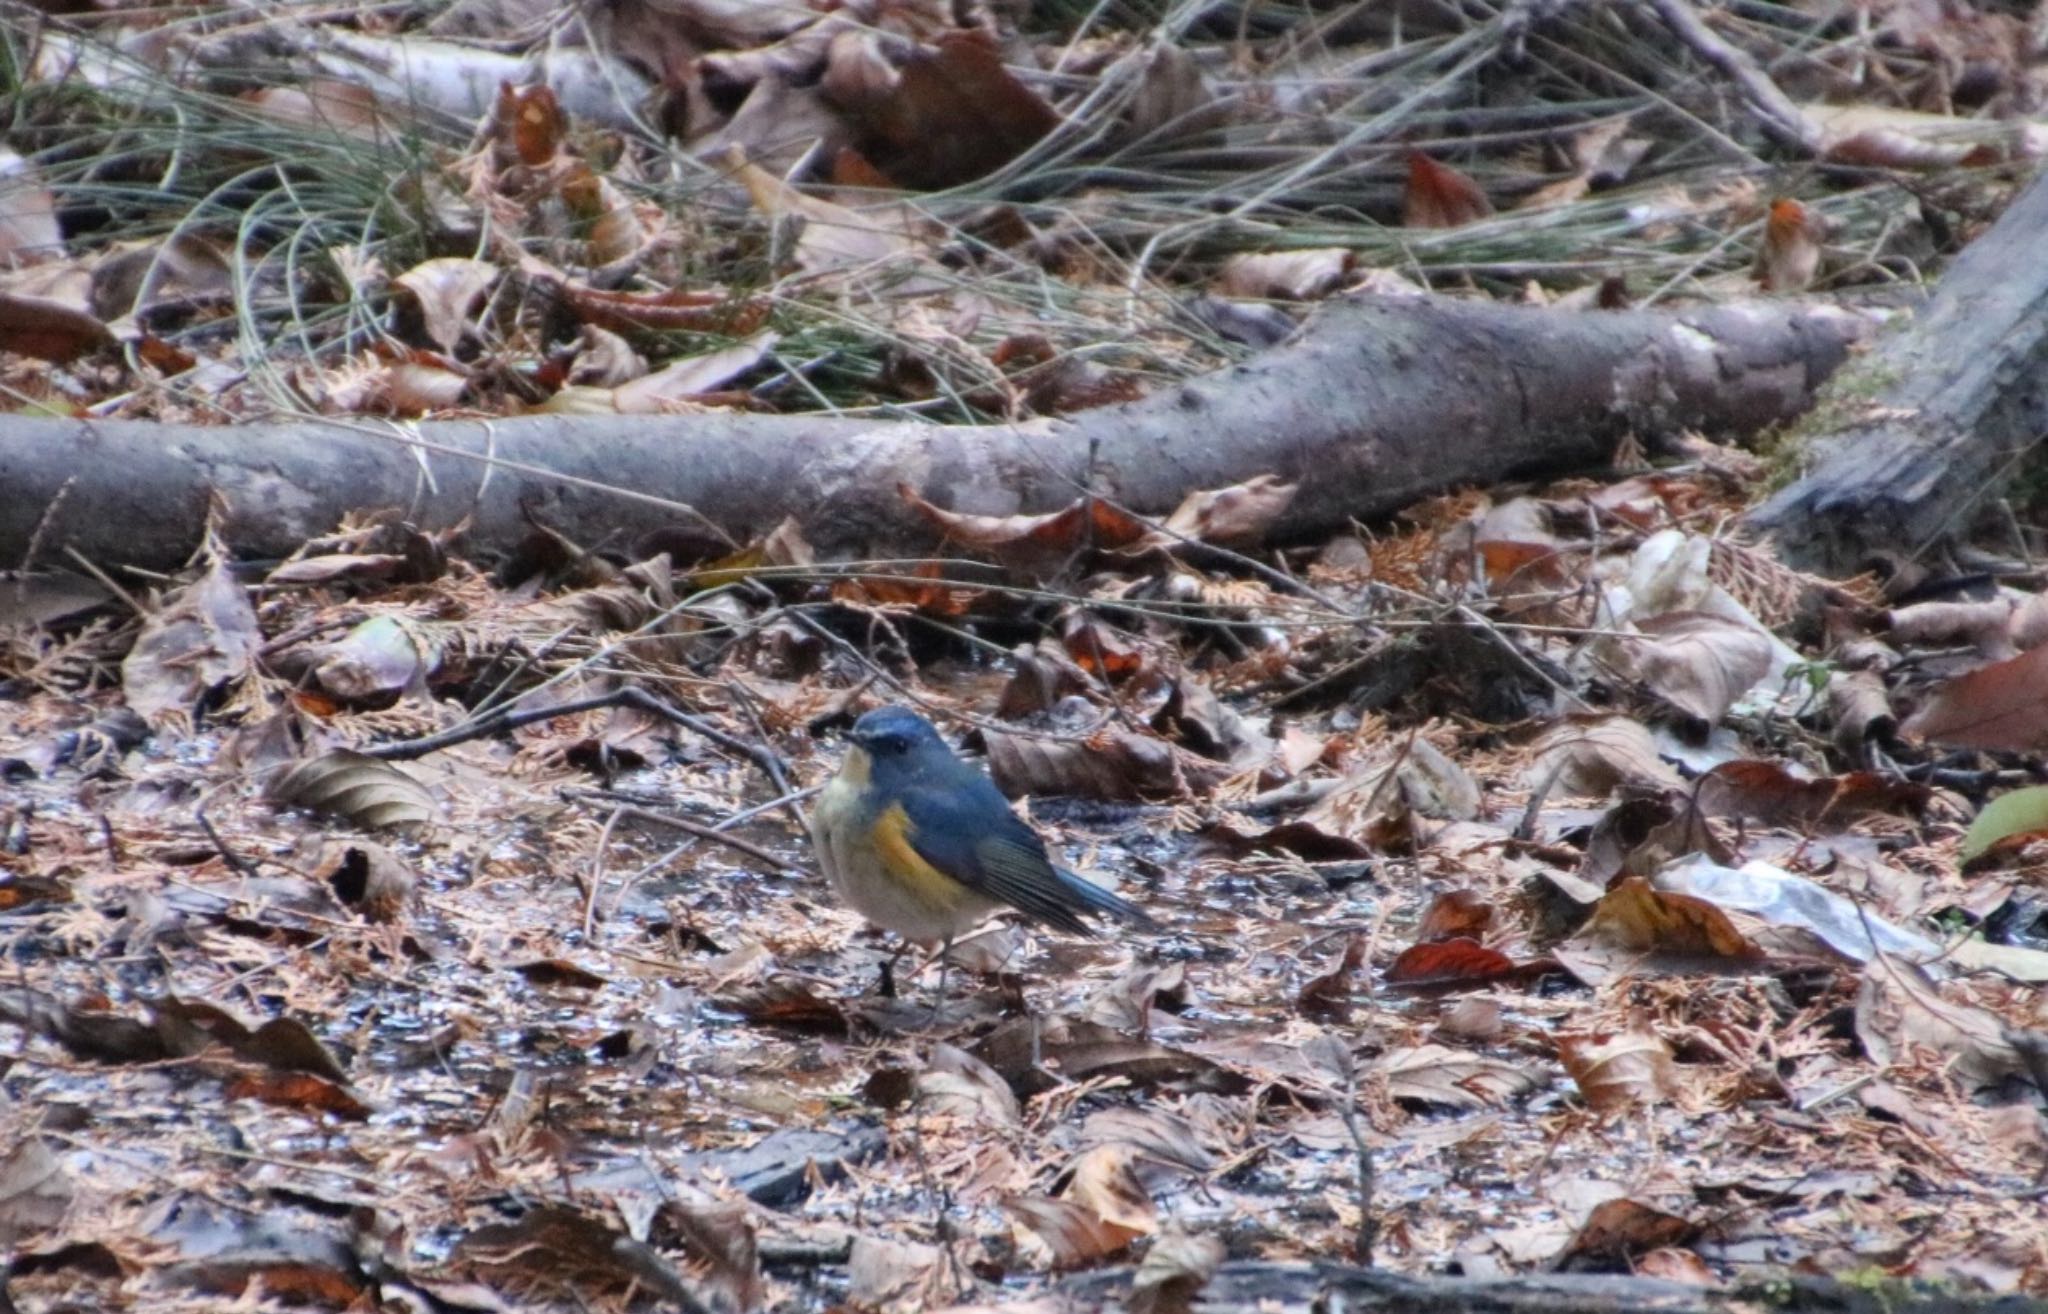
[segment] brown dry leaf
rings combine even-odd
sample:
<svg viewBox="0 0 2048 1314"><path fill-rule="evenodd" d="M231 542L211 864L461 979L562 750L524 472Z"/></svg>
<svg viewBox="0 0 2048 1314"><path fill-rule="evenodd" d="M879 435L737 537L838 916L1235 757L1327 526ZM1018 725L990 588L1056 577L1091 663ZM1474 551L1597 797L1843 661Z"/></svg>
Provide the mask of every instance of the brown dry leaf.
<svg viewBox="0 0 2048 1314"><path fill-rule="evenodd" d="M577 344L565 381L571 386L611 388L645 375L649 370L648 362L621 335L586 322L579 331Z"/></svg>
<svg viewBox="0 0 2048 1314"><path fill-rule="evenodd" d="M225 1099L254 1099L277 1106L360 1121L368 1120L373 1110L344 1087L324 1078L301 1072L250 1071L237 1074L223 1086L222 1094Z"/></svg>
<svg viewBox="0 0 2048 1314"><path fill-rule="evenodd" d="M1696 787L1695 800L1701 812L1709 816L1736 816L1766 824L1811 829L1825 822L1838 829L1870 815L1917 814L1933 799L1931 787L1877 772L1855 772L1840 776L1811 779L1797 778L1777 762L1745 760L1720 764L1703 775Z"/></svg>
<svg viewBox="0 0 2048 1314"><path fill-rule="evenodd" d="M1102 550L1124 547L1143 539L1148 528L1107 503L1091 498L1079 500L1056 512L1037 515L982 515L944 510L925 499L907 484L898 484L898 494L951 541L982 549L1011 569L1030 576L1061 567L1083 548Z"/></svg>
<svg viewBox="0 0 2048 1314"><path fill-rule="evenodd" d="M379 142L386 136L386 115L374 91L360 84L332 78L314 78L292 85L273 85L248 92L241 98L265 116L290 127L322 129L365 142Z"/></svg>
<svg viewBox="0 0 2048 1314"><path fill-rule="evenodd" d="M1221 489L1191 492L1164 523L1164 535L1150 535L1148 539L1165 539L1178 546L1177 536L1225 546L1259 544L1292 502L1299 487L1272 475L1260 475L1246 482Z"/></svg>
<svg viewBox="0 0 2048 1314"><path fill-rule="evenodd" d="M1177 797L1208 792L1227 778L1228 768L1182 749L1159 737L1110 724L1080 738L1053 739L984 729L983 736L994 781L1011 797L1042 794L1118 800Z"/></svg>
<svg viewBox="0 0 2048 1314"><path fill-rule="evenodd" d="M423 692L427 678L439 669L443 644L431 628L394 613L370 617L336 642L312 647L304 653L313 681L332 698L345 706L386 706L408 692ZM270 584L304 582L341 563L331 556L288 563L265 580ZM356 578L360 572L350 568L327 578ZM402 569L406 559L397 557L398 569Z"/></svg>
<svg viewBox="0 0 2048 1314"><path fill-rule="evenodd" d="M562 1205L541 1205L530 1209L518 1222L477 1227L457 1242L449 1261L458 1268L501 1277L516 1273L531 1281L565 1285L594 1297L601 1293L650 1292L671 1306L688 1309L701 1308L701 1300L659 1252L604 1223Z"/></svg>
<svg viewBox="0 0 2048 1314"><path fill-rule="evenodd" d="M0 1244L14 1250L24 1241L58 1225L71 1206L75 1188L61 1161L40 1136L22 1136L0 1159Z"/></svg>
<svg viewBox="0 0 2048 1314"><path fill-rule="evenodd" d="M2038 647L2013 658L1964 673L1938 685L1902 728L1903 735L1920 740L1995 751L2029 751L2048 744L2048 647Z"/></svg>
<svg viewBox="0 0 2048 1314"><path fill-rule="evenodd" d="M1907 1061L1916 1047L1930 1050L1976 1090L1988 1089L2029 1071L2023 1056L2008 1039L1999 1017L1976 1005L1946 999L1927 971L1912 961L1894 954L1878 954L1865 967L1855 1018L1857 1037L1874 1062L1886 1066Z"/></svg>
<svg viewBox="0 0 2048 1314"><path fill-rule="evenodd" d="M1639 1105L1652 1105L1670 1101L1679 1094L1678 1076L1671 1050L1642 1017L1633 1018L1628 1030L1617 1033L1570 1034L1558 1036L1559 1058L1591 1108L1601 1113Z"/></svg>
<svg viewBox="0 0 2048 1314"><path fill-rule="evenodd" d="M1335 247L1239 254L1229 259L1216 279L1215 292L1224 297L1302 301L1319 299L1335 290L1356 265L1356 254L1348 249Z"/></svg>
<svg viewBox="0 0 2048 1314"><path fill-rule="evenodd" d="M414 901L418 877L406 863L386 847L366 841L334 846L314 877L328 886L343 905L358 910L368 921L393 922Z"/></svg>
<svg viewBox="0 0 2048 1314"><path fill-rule="evenodd" d="M760 1265L758 1241L748 1205L734 1202L686 1203L678 1199L661 1205L658 1221L679 1235L686 1251L697 1267L692 1273L724 1296L733 1310L748 1312L761 1308L766 1292Z"/></svg>
<svg viewBox="0 0 2048 1314"><path fill-rule="evenodd" d="M742 338L759 330L767 319L768 307L763 300L716 291L701 291L678 288L655 292L602 291L579 284L552 270L538 280L548 285L560 301L586 325L619 333L702 332Z"/></svg>
<svg viewBox="0 0 2048 1314"><path fill-rule="evenodd" d="M141 631L121 666L124 696L130 708L151 724L188 717L204 694L250 673L263 640L260 623L243 587L222 555L214 554L212 563L198 579L175 592L143 621Z"/></svg>
<svg viewBox="0 0 2048 1314"><path fill-rule="evenodd" d="M1407 158L1408 175L1404 203L1403 223L1406 227L1437 229L1454 228L1494 214L1493 206L1482 189L1466 175L1418 151L1411 151Z"/></svg>
<svg viewBox="0 0 2048 1314"><path fill-rule="evenodd" d="M992 37L978 29L942 33L932 45L913 47L893 71L885 65L870 34L843 33L835 38L821 90L854 124L862 154L884 174L901 185L921 190L935 190L972 182L1012 162L1059 125L1059 114L1008 70Z"/></svg>
<svg viewBox="0 0 2048 1314"><path fill-rule="evenodd" d="M743 149L736 145L728 152L728 163L745 186L756 208L770 219L801 219L804 227L793 252L797 266L806 273L821 275L879 272L892 265L921 266L929 263L912 233L907 216L902 211L859 211L805 194L751 162ZM899 296L911 296L946 287L948 282L914 273L891 289Z"/></svg>
<svg viewBox="0 0 2048 1314"><path fill-rule="evenodd" d="M921 1314L925 1311L944 1307L960 1294L954 1287L951 1265L943 1248L933 1245L865 1235L855 1236L848 1262L848 1304L856 1309L884 1314Z"/></svg>
<svg viewBox="0 0 2048 1314"><path fill-rule="evenodd" d="M1671 1255L1680 1253L1667 1248L1692 1240L1700 1231L1700 1226L1682 1217L1629 1198L1623 1197L1603 1201L1595 1206L1553 1262L1558 1271L1573 1271L1582 1262L1600 1272L1613 1265L1630 1263L1636 1255L1649 1250ZM1693 1255L1693 1266L1705 1273L1704 1265ZM1706 1285L1716 1284L1709 1273Z"/></svg>
<svg viewBox="0 0 2048 1314"><path fill-rule="evenodd" d="M1138 1146L1123 1142L1099 1143L1082 1151L1070 1165L1063 1197L1092 1211L1112 1227L1132 1235L1150 1235L1158 1230L1157 1214L1149 1193L1137 1176Z"/></svg>
<svg viewBox="0 0 2048 1314"><path fill-rule="evenodd" d="M1087 1266L1121 1252L1147 1232L1130 1230L1114 1224L1083 1204L1070 1200L1039 1196L1019 1196L1004 1200L1004 1207L1048 1249L1052 1268L1069 1269Z"/></svg>
<svg viewBox="0 0 2048 1314"><path fill-rule="evenodd" d="M626 194L618 186L579 161L572 164L559 180L559 191L565 208L584 238L584 263L598 267L623 264L648 246L655 232ZM650 214L658 220L660 210L650 207Z"/></svg>
<svg viewBox="0 0 2048 1314"><path fill-rule="evenodd" d="M1481 938L1493 923L1494 907L1476 892L1468 889L1454 889L1437 894L1425 911L1415 933L1416 940L1421 943L1465 937L1475 939Z"/></svg>
<svg viewBox="0 0 2048 1314"><path fill-rule="evenodd" d="M1790 198L1779 198L1771 203L1756 267L1756 278L1766 292L1799 292L1808 289L1817 274L1822 256L1821 238L1823 230L1821 220L1798 201Z"/></svg>
<svg viewBox="0 0 2048 1314"><path fill-rule="evenodd" d="M427 335L444 353L453 354L464 335L475 327L470 316L502 271L494 264L455 256L426 260L392 279L392 285L410 294L418 306Z"/></svg>
<svg viewBox="0 0 2048 1314"><path fill-rule="evenodd" d="M1604 895L1584 929L1554 950L1556 960L1587 985L1597 986L1619 973L1688 972L1735 969L1760 961L1765 954L1738 931L1719 907L1696 897L1656 890L1642 876L1630 876Z"/></svg>
<svg viewBox="0 0 2048 1314"><path fill-rule="evenodd" d="M118 340L108 326L79 300L41 296L22 291L0 289L0 349L53 363L64 364L90 352L114 346ZM87 282L81 273L79 283Z"/></svg>
<svg viewBox="0 0 2048 1314"><path fill-rule="evenodd" d="M1316 833L1359 840L1384 849L1400 849L1413 840L1412 814L1448 819L1470 819L1478 814L1481 798L1480 789L1463 767L1419 735L1381 755L1378 759L1348 776L1343 784L1302 815L1297 825L1309 827Z"/></svg>
<svg viewBox="0 0 2048 1314"><path fill-rule="evenodd" d="M1119 1143L1133 1148L1143 1160L1203 1175L1216 1168L1216 1156L1202 1144L1196 1129L1185 1117L1161 1108L1116 1105L1090 1113L1079 1131L1078 1142L1082 1148Z"/></svg>
<svg viewBox="0 0 2048 1314"><path fill-rule="evenodd" d="M1710 724L1718 723L1731 705L1772 670L1772 648L1769 637L1756 629L1722 617L1702 612L1670 612L1638 622L1645 638L1620 641L1633 675L1660 699L1687 715Z"/></svg>
<svg viewBox="0 0 2048 1314"><path fill-rule="evenodd" d="M544 84L515 85L508 81L500 83L490 125L493 139L508 150L511 156L529 167L548 165L562 148L569 128L568 118L552 88Z"/></svg>
<svg viewBox="0 0 2048 1314"><path fill-rule="evenodd" d="M1012 1088L987 1063L943 1041L934 1045L927 1069L916 1076L912 1091L921 1109L973 1122L981 1121L998 1128L1021 1127L1021 1110Z"/></svg>
<svg viewBox="0 0 2048 1314"><path fill-rule="evenodd" d="M670 413L692 398L719 389L757 365L775 345L779 335L765 331L726 348L677 361L660 370L611 389L609 395L613 410L621 415ZM571 390L566 389L540 409L557 410L555 402Z"/></svg>
<svg viewBox="0 0 2048 1314"><path fill-rule="evenodd" d="M937 562L928 562L905 572L911 578L852 575L833 581L831 599L844 605L906 608L941 617L961 616L971 610L981 594L978 590L950 585L944 581L944 566Z"/></svg>
<svg viewBox="0 0 2048 1314"><path fill-rule="evenodd" d="M401 416L418 416L454 408L462 402L472 380L467 372L454 362L430 352L420 351L393 358L369 380L370 386L350 405L344 402L344 394L337 390L332 400L345 409L374 410L381 406Z"/></svg>
<svg viewBox="0 0 2048 1314"><path fill-rule="evenodd" d="M1725 913L1707 901L1688 896L1657 891L1642 877L1629 877L1603 897L1586 932L1592 937L1633 952L1655 952L1690 957L1715 957L1754 959L1761 955L1735 928Z"/></svg>
<svg viewBox="0 0 2048 1314"><path fill-rule="evenodd" d="M296 765L275 779L265 791L272 801L287 806L302 806L373 830L414 831L431 824L439 811L434 799L423 785L395 765L349 749L336 749Z"/></svg>
<svg viewBox="0 0 2048 1314"><path fill-rule="evenodd" d="M1887 641L1895 645L1921 644L1940 647L1966 641L1987 661L2004 661L2023 649L2039 646L2039 642L2017 643L2013 634L2018 609L2011 598L2001 597L1983 601L1935 601L1918 603L1894 609L1884 616L1882 624ZM2028 607L2027 629L2034 629L2033 608Z"/></svg>
<svg viewBox="0 0 2048 1314"><path fill-rule="evenodd" d="M1706 1288L1718 1288L1724 1284L1696 1252L1664 1246L1633 1258L1631 1269L1638 1276Z"/></svg>
<svg viewBox="0 0 2048 1314"><path fill-rule="evenodd" d="M1944 169L2048 154L2048 126L2029 118L1973 118L1908 109L1866 97L1838 104L1810 103L1801 106L1802 112L1823 131L1822 155L1831 161L1882 168Z"/></svg>
<svg viewBox="0 0 2048 1314"><path fill-rule="evenodd" d="M1372 1064L1384 1076L1390 1098L1455 1109L1497 1108L1543 1084L1546 1078L1532 1063L1511 1063L1439 1045L1430 1044L1390 1050Z"/></svg>
<svg viewBox="0 0 2048 1314"><path fill-rule="evenodd" d="M1383 979L1388 986L1413 988L1452 985L1475 985L1520 976L1525 971L1506 955L1471 938L1459 937L1417 944L1402 952L1384 972Z"/></svg>
<svg viewBox="0 0 2048 1314"><path fill-rule="evenodd" d="M1314 1015L1343 1014L1351 1003L1352 979L1364 960L1370 941L1368 936L1355 932L1348 937L1343 954L1334 968L1311 979L1297 995L1297 1008L1305 1014Z"/></svg>
<svg viewBox="0 0 2048 1314"><path fill-rule="evenodd" d="M1674 769L1662 761L1649 731L1634 719L1618 715L1567 718L1544 732L1535 743L1537 758L1524 776L1533 788L1555 780L1555 791L1568 795L1603 798L1619 790L1655 792L1684 789L1684 782Z"/></svg>
<svg viewBox="0 0 2048 1314"><path fill-rule="evenodd" d="M1218 1270L1226 1256L1227 1248L1220 1238L1171 1230L1158 1237L1147 1251L1134 1276L1124 1305L1129 1314L1189 1314L1195 1297Z"/></svg>
<svg viewBox="0 0 2048 1314"><path fill-rule="evenodd" d="M1064 698L1096 687L1093 677L1068 655L1062 644L1042 637L1035 645L1019 645L1011 654L1012 675L998 699L993 715L999 720L1018 721L1049 710Z"/></svg>

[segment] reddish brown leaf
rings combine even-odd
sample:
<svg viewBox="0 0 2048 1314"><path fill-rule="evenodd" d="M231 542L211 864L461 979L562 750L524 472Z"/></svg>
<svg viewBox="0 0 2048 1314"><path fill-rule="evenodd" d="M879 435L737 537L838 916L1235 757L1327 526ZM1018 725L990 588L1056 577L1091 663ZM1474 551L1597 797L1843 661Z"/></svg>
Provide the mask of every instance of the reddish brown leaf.
<svg viewBox="0 0 2048 1314"><path fill-rule="evenodd" d="M544 165L555 157L567 132L568 122L553 90L543 83L516 87L509 82L500 82L492 128L522 163L531 166Z"/></svg>
<svg viewBox="0 0 2048 1314"><path fill-rule="evenodd" d="M1426 910L1416 933L1417 942L1443 941L1461 937L1477 939L1491 926L1494 908L1475 892L1461 889L1439 893Z"/></svg>
<svg viewBox="0 0 2048 1314"><path fill-rule="evenodd" d="M1780 198L1771 203L1756 272L1757 280L1767 292L1802 292L1811 284L1818 270L1822 253L1819 220L1799 202L1790 198Z"/></svg>
<svg viewBox="0 0 2048 1314"><path fill-rule="evenodd" d="M1403 222L1407 227L1440 229L1457 227L1494 214L1493 206L1482 189L1463 173L1439 163L1422 152L1414 151L1407 156L1408 176Z"/></svg>
<svg viewBox="0 0 2048 1314"><path fill-rule="evenodd" d="M1910 737L1957 746L1993 750L2028 751L2048 745L2048 645L1966 673L1938 685L1925 703L1905 724L1902 731Z"/></svg>
<svg viewBox="0 0 2048 1314"><path fill-rule="evenodd" d="M1400 954L1384 973L1384 981L1390 986L1417 987L1453 984L1476 984L1503 979L1518 974L1517 965L1505 955L1467 937L1414 945Z"/></svg>
<svg viewBox="0 0 2048 1314"><path fill-rule="evenodd" d="M253 1098L270 1104L361 1121L369 1117L371 1110L344 1087L311 1073L263 1070L243 1073L227 1084L223 1094L229 1099Z"/></svg>
<svg viewBox="0 0 2048 1314"><path fill-rule="evenodd" d="M554 288L556 296L583 322L617 333L648 332L701 332L741 338L755 333L767 320L768 306L755 298L737 298L727 293L676 289L655 293L603 291L565 281Z"/></svg>
<svg viewBox="0 0 2048 1314"><path fill-rule="evenodd" d="M1051 132L1060 121L1057 111L1007 70L995 42L978 30L945 32L933 45L914 48L902 62L892 86L887 76L847 76L827 82L827 93L856 125L863 154L883 173L907 187L924 190L948 187L978 179L1010 162Z"/></svg>
<svg viewBox="0 0 2048 1314"><path fill-rule="evenodd" d="M1810 828L1825 822L1839 828L1867 815L1917 813L1926 806L1933 792L1926 786L1876 772L1858 772L1836 777L1800 780L1779 764L1759 759L1725 763L1710 770L1698 783L1696 797L1699 809L1708 816L1739 816L1766 824Z"/></svg>

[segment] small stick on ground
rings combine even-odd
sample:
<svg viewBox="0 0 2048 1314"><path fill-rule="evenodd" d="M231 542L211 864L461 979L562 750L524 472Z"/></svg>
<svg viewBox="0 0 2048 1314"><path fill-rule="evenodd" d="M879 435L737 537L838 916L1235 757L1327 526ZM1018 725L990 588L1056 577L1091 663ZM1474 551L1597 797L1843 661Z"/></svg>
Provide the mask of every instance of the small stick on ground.
<svg viewBox="0 0 2048 1314"><path fill-rule="evenodd" d="M387 761L414 760L438 750L553 718L607 708L632 707L678 724L752 762L767 776L781 794L789 793L786 769L780 758L764 745L756 745L724 731L703 718L686 713L653 694L636 687L624 687L602 695L546 706L520 709L500 708L469 722L432 735L361 749L368 756Z"/></svg>

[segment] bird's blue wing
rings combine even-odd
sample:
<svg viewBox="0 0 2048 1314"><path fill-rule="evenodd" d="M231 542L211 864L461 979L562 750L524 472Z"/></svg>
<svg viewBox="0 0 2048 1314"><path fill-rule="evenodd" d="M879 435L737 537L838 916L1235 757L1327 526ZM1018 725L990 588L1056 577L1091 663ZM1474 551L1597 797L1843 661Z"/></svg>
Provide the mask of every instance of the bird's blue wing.
<svg viewBox="0 0 2048 1314"><path fill-rule="evenodd" d="M978 773L942 783L927 783L905 791L900 801L909 824L907 842L926 863L985 897L1008 904L1034 920L1072 934L1089 934L1091 929L1078 913L1104 913L1143 923L1149 921L1142 912L1115 895L1054 866L1040 837L1011 811L1007 801L988 779Z"/></svg>

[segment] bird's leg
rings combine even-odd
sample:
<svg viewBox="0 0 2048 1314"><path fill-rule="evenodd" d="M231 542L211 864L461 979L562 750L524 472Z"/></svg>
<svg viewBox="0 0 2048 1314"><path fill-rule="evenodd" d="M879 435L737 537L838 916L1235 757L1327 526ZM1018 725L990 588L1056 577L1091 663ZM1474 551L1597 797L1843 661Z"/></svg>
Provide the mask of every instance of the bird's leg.
<svg viewBox="0 0 2048 1314"><path fill-rule="evenodd" d="M893 999L897 997L898 991L895 976L895 967L909 947L909 941L899 939L894 951L881 965L878 989L881 998Z"/></svg>
<svg viewBox="0 0 2048 1314"><path fill-rule="evenodd" d="M950 951L954 940L949 934L942 941L938 955L938 959L941 970L937 990L927 1022L927 1026L935 1025L938 1021L944 1005L950 966Z"/></svg>

